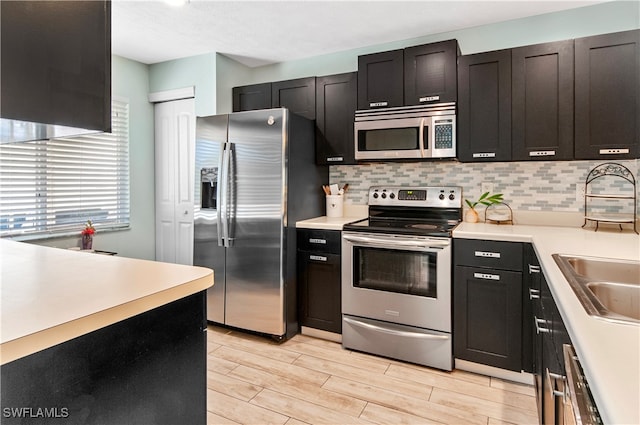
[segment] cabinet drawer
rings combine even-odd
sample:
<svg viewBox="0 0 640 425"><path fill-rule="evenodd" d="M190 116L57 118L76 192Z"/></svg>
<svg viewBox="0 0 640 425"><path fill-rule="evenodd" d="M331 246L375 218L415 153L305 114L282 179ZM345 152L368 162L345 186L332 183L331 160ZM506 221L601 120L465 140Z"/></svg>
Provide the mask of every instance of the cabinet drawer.
<svg viewBox="0 0 640 425"><path fill-rule="evenodd" d="M341 254L341 232L336 230L297 229L297 249L311 252L315 252L335 254Z"/></svg>
<svg viewBox="0 0 640 425"><path fill-rule="evenodd" d="M456 265L462 265L482 267L489 267L495 269L522 271L523 253L522 243L516 242L488 241L482 240L454 239L454 260Z"/></svg>

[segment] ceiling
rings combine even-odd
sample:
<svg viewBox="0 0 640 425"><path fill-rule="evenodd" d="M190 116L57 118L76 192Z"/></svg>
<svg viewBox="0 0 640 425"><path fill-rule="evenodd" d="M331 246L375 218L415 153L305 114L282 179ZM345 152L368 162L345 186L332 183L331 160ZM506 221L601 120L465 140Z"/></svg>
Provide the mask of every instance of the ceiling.
<svg viewBox="0 0 640 425"><path fill-rule="evenodd" d="M135 1L125 0L112 0L112 50L114 54L148 64L213 52L221 53L251 67L299 59L450 31L530 16L581 7L602 2L573 0L565 1L366 1L230 1L192 0L180 7L172 6L160 0Z"/></svg>

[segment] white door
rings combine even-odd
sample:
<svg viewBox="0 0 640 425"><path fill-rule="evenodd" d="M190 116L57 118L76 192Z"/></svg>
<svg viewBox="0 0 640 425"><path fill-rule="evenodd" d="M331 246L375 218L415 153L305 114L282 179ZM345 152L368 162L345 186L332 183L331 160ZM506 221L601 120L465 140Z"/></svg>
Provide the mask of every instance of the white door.
<svg viewBox="0 0 640 425"><path fill-rule="evenodd" d="M155 164L156 186L156 261L193 265L193 230L195 141L195 107L194 98L155 103Z"/></svg>

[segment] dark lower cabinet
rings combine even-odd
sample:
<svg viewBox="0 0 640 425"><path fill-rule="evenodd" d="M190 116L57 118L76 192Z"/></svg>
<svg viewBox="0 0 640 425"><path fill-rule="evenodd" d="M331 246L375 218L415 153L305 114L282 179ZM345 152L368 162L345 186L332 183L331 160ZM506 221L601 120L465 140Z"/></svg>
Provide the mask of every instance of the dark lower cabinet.
<svg viewBox="0 0 640 425"><path fill-rule="evenodd" d="M454 304L454 354L456 358L516 371L521 371L521 334L522 312L521 306L522 274L518 272L461 266L455 266Z"/></svg>
<svg viewBox="0 0 640 425"><path fill-rule="evenodd" d="M637 158L640 154L640 77L640 29L622 32L575 39L575 159L612 159Z"/></svg>
<svg viewBox="0 0 640 425"><path fill-rule="evenodd" d="M263 84L258 84L236 87L232 88L233 104L233 112L247 111L271 108L271 100L272 90L271 83L261 83Z"/></svg>
<svg viewBox="0 0 640 425"><path fill-rule="evenodd" d="M513 242L454 239L454 285L453 289L454 345L454 357L478 363L519 372L522 368L522 276L523 244Z"/></svg>
<svg viewBox="0 0 640 425"><path fill-rule="evenodd" d="M2 118L111 132L111 1L1 1L0 6L1 28L1 98L0 113Z"/></svg>
<svg viewBox="0 0 640 425"><path fill-rule="evenodd" d="M342 333L341 306L341 260L340 249L341 231L323 230L297 229L297 253L299 297L299 325L335 333Z"/></svg>
<svg viewBox="0 0 640 425"><path fill-rule="evenodd" d="M205 291L181 299L1 366L0 371L2 381L0 403L3 424L202 424L206 424L206 320Z"/></svg>
<svg viewBox="0 0 640 425"><path fill-rule="evenodd" d="M271 83L271 107L275 108L284 107L288 108L290 112L292 112L311 120L316 120L315 100L316 92L315 84L316 77L307 77L298 79L281 81Z"/></svg>
<svg viewBox="0 0 640 425"><path fill-rule="evenodd" d="M509 161L511 157L511 50L501 50L492 52L460 56L458 62L458 112L457 155L459 160L465 162L476 162Z"/></svg>
<svg viewBox="0 0 640 425"><path fill-rule="evenodd" d="M518 161L527 160L572 160L574 147L573 117L574 95L574 44L573 39L559 42L539 44L512 49L512 160Z"/></svg>
<svg viewBox="0 0 640 425"><path fill-rule="evenodd" d="M563 356L563 344L571 344L570 340L561 316L558 310L545 278L542 273L539 280L540 284L540 292L533 305L534 314L532 318L535 329L534 341L535 355L535 361L534 374L540 424L564 424L564 402L563 397L566 378Z"/></svg>
<svg viewBox="0 0 640 425"><path fill-rule="evenodd" d="M355 164L354 147L354 120L357 98L357 72L320 77L316 77L316 163L320 165L345 164Z"/></svg>

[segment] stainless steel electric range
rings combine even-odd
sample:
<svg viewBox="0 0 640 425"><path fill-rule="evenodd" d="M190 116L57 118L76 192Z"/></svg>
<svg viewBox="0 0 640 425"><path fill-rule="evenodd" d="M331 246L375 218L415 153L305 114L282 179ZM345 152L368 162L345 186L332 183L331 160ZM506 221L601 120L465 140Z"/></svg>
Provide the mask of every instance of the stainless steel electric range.
<svg viewBox="0 0 640 425"><path fill-rule="evenodd" d="M451 325L451 273L452 248L451 233L462 219L462 195L460 187L376 187L369 189L369 218L344 226L342 240L342 319L343 323L342 345L348 348L446 370L453 368Z"/></svg>

